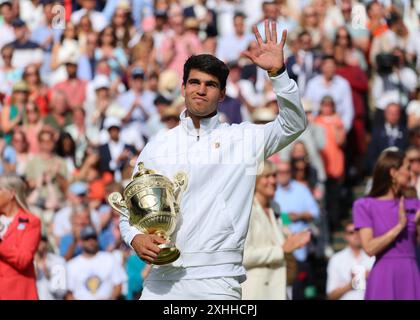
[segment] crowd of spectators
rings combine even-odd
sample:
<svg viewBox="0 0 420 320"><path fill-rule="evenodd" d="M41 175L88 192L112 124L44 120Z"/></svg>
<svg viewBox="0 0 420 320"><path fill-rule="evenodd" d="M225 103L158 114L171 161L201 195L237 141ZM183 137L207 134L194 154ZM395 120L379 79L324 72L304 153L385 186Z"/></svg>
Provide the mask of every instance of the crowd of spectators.
<svg viewBox="0 0 420 320"><path fill-rule="evenodd" d="M313 235L311 244L294 252L299 267L293 299L319 299L327 297L327 264L334 251L334 236L343 231L351 247L361 246L350 236L352 225L342 223L350 217L352 203L366 183L380 152L391 146L407 152L411 164L412 184L420 194L420 0L273 0L115 0L103 1L81 0L1 0L0 6L0 174L12 172L24 178L29 187L28 206L42 221L42 240L35 259L40 299L137 299L141 292L142 282L149 269L121 239L118 226L119 214L112 211L106 200L110 192L121 191L130 180L135 161L146 143L161 133L178 125L184 103L181 93L183 64L192 54L211 53L227 63L230 69L225 100L218 106L221 120L232 124L247 121L263 124L274 119L279 111L266 73L241 54L244 50L258 50L251 28L255 23L261 31L264 19L276 20L279 30L287 29L286 65L289 76L297 82L309 123L307 129L298 140L271 158L277 165L278 186L274 200L279 204L278 215L293 233L309 228ZM339 267L347 263L336 263L329 267L328 298L342 298L331 286L340 284ZM83 258L82 252L94 252L97 246L100 250L93 259ZM346 294L358 298L359 294Z"/></svg>

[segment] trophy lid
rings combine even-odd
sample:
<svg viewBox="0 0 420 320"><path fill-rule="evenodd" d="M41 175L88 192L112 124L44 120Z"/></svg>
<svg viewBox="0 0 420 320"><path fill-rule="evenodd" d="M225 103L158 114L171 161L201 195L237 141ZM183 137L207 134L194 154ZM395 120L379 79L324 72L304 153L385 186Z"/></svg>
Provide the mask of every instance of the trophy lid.
<svg viewBox="0 0 420 320"><path fill-rule="evenodd" d="M144 167L144 163L143 162L139 162L138 165L138 170L136 174L135 174L133 178L135 179L140 177L144 175L153 174L157 173L154 170L148 169Z"/></svg>

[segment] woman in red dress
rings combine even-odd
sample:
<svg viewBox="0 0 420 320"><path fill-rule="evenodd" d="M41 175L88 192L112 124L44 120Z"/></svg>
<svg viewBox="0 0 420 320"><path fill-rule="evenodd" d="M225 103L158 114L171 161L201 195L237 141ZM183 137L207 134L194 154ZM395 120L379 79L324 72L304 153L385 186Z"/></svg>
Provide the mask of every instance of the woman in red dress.
<svg viewBox="0 0 420 320"><path fill-rule="evenodd" d="M38 299L36 284L36 278L34 266L34 256L40 241L41 233L41 224L39 219L29 212L26 203L25 184L17 175L2 175L0 178L0 300L34 300Z"/></svg>

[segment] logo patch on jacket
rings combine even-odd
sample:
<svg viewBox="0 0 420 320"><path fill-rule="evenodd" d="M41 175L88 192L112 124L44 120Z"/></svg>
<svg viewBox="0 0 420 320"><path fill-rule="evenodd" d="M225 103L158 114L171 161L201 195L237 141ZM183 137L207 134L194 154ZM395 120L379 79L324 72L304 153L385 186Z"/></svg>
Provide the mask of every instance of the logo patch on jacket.
<svg viewBox="0 0 420 320"><path fill-rule="evenodd" d="M17 227L18 230L25 230L27 222L28 223L29 223L29 219L19 218L19 223Z"/></svg>
<svg viewBox="0 0 420 320"><path fill-rule="evenodd" d="M24 230L26 228L26 224L22 223L19 223L17 227L18 230Z"/></svg>

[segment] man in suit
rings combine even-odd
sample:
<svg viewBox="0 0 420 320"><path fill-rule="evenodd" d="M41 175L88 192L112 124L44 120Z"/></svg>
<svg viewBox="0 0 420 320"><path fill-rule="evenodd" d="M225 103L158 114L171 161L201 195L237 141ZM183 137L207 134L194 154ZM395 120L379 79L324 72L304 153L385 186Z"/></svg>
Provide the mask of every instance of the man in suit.
<svg viewBox="0 0 420 320"><path fill-rule="evenodd" d="M288 58L286 62L287 71L290 76L290 78L296 81L298 85L301 92L305 92L305 89L308 82L316 73L321 61L321 57L315 51L313 47L312 38L309 32L305 30L299 33L298 37L298 41L299 49L296 53Z"/></svg>
<svg viewBox="0 0 420 320"><path fill-rule="evenodd" d="M108 117L104 123L104 128L108 131L109 137L109 142L100 146L99 149L100 157L101 155L99 164L101 173L106 171L114 173L116 181L121 181L121 171L125 164L131 157L137 153L134 146L126 144L120 139L120 134L122 122L118 118Z"/></svg>
<svg viewBox="0 0 420 320"><path fill-rule="evenodd" d="M385 149L389 147L396 147L403 151L408 147L408 136L407 129L400 124L401 112L401 107L397 102L392 102L387 105L384 114L385 120L384 124L375 126L373 130L371 142L368 149L368 154L367 163L369 172L371 171L380 153Z"/></svg>

